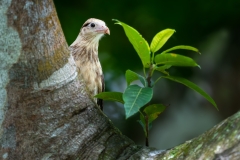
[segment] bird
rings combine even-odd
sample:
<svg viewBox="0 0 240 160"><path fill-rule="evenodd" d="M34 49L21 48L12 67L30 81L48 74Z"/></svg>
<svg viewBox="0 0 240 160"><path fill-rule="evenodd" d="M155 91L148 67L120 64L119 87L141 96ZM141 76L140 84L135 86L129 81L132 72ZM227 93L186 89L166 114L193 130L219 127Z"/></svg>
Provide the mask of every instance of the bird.
<svg viewBox="0 0 240 160"><path fill-rule="evenodd" d="M70 45L69 49L74 59L76 65L80 74L85 82L86 88L89 94L97 104L100 108L102 111L103 109L103 101L102 99L98 99L94 97L97 94L104 92L105 88L104 77L100 61L99 62L98 52L99 42L102 37L106 34L110 35L110 31L108 27L106 26L105 22L99 19L94 18L90 18L85 22L81 28L79 33L75 41Z"/></svg>

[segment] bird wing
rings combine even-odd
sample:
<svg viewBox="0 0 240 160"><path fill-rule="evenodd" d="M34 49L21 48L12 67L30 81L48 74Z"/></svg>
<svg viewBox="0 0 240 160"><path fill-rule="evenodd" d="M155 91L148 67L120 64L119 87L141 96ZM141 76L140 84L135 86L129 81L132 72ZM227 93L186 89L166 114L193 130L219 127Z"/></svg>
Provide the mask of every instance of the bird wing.
<svg viewBox="0 0 240 160"><path fill-rule="evenodd" d="M102 85L101 91L99 91L99 93L102 92L106 91L105 90L104 76L102 73L101 77L101 81ZM101 99L97 99L97 103L99 106L102 111L103 109L103 100Z"/></svg>
<svg viewBox="0 0 240 160"><path fill-rule="evenodd" d="M102 85L102 91L100 92L104 92L105 90L105 84L104 79L104 75L102 73L101 77Z"/></svg>

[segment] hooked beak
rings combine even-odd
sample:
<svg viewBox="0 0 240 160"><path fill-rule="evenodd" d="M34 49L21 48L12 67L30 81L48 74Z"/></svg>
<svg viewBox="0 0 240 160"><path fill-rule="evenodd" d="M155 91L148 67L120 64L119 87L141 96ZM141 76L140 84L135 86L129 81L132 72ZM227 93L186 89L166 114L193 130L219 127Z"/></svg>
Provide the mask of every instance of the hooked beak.
<svg viewBox="0 0 240 160"><path fill-rule="evenodd" d="M97 30L97 32L110 35L110 31L108 27L106 26L105 26L101 29Z"/></svg>
<svg viewBox="0 0 240 160"><path fill-rule="evenodd" d="M106 27L105 34L106 34L110 35L110 31L108 27Z"/></svg>

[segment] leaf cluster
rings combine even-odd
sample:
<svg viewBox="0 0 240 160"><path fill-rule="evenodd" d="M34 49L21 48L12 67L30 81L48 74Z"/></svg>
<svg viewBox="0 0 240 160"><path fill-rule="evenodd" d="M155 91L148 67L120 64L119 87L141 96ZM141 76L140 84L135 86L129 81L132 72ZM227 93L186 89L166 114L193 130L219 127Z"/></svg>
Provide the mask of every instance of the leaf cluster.
<svg viewBox="0 0 240 160"><path fill-rule="evenodd" d="M164 51L160 52L159 51L162 47L175 32L175 29L166 29L161 31L154 36L150 45L150 47L148 43L142 36L139 32L132 27L118 20L114 20L117 24L122 26L128 39L133 46L141 60L143 66L143 70L144 74L143 76L131 70L127 70L125 76L127 84L127 87L123 93L117 92L103 92L95 96L96 97L105 100L117 101L123 104L125 110L126 118L130 117L140 111L140 118L139 122L142 126L144 130L146 137L148 137L148 131L151 127L153 121L164 111L166 107L162 104L148 104L151 100L153 96L153 88L156 83L162 78L176 82L184 85L200 94L214 106L218 109L216 104L212 98L198 86L192 82L182 77L171 76L167 70L174 66L191 67L201 67L193 59L187 56L184 56L176 53L176 50L182 49L183 50L189 50L195 52L200 53L197 48L191 46L181 45L175 46L171 48ZM155 71L163 73L164 74L154 81L152 80L152 76ZM141 85L131 84L137 80L141 81Z"/></svg>

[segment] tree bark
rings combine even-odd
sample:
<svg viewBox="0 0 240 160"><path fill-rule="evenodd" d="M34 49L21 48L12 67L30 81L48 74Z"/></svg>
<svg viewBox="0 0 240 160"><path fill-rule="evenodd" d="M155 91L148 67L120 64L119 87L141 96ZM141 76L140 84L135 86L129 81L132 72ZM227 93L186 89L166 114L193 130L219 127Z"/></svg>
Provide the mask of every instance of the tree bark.
<svg viewBox="0 0 240 160"><path fill-rule="evenodd" d="M225 158L236 159L240 158L240 126L240 112L227 119L209 131L198 137L172 149L163 151L136 145L129 139L123 135L114 127L110 121L99 109L91 98L89 98L85 90L85 85L78 73L73 59L70 54L52 0L0 0L0 93L0 139L1 149L0 151L1 159L8 160L18 160L77 159L157 159L221 159Z"/></svg>

